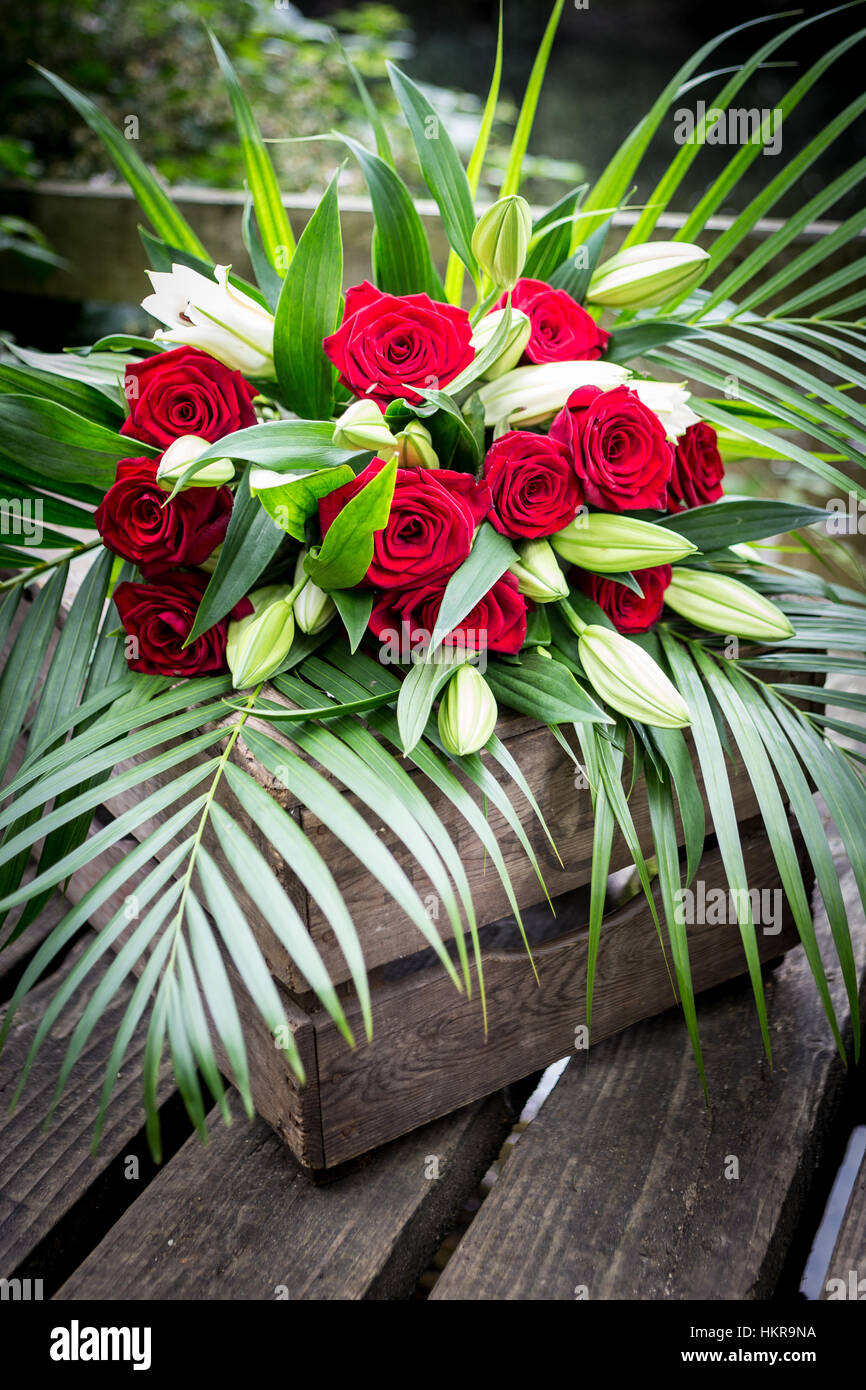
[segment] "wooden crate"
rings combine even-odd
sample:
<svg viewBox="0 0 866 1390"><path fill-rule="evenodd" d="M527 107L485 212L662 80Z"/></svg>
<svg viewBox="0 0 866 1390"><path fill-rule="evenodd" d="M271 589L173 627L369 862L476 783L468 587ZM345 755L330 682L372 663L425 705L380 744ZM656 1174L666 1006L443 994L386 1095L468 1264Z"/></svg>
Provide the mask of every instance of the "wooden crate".
<svg viewBox="0 0 866 1390"><path fill-rule="evenodd" d="M308 1168L330 1168L527 1075L575 1049L585 1022L588 892L592 853L592 812L589 792L574 787L574 768L547 729L527 719L502 720L500 734L518 760L552 827L565 867L560 866L516 787L508 787L538 854L558 912L555 918L546 903L538 905L541 888L516 838L493 809L489 820L501 843L533 946L539 984L511 919L503 919L504 897L495 869L484 861L480 845L458 825L451 806L424 782L426 792L462 851L481 926L489 1030L485 1038L474 966L471 998L459 993L415 927L377 883L305 808L295 805L238 743L237 756L299 820L327 861L352 911L370 973L374 1037L364 1043L360 1008L331 929L282 861L270 860L297 905L340 991L358 1046L351 1050L275 938L250 893L243 904L278 986L308 1076L301 1088L236 978L240 1008L248 1032L253 1092L257 1108ZM676 999L655 926L641 894L604 917L592 1016L592 1043L672 1006ZM702 990L745 971L746 963L738 927L690 926L689 943L695 989ZM740 763L730 769L749 882L759 889L779 890L779 879L751 786ZM762 959L777 956L799 941L787 913L777 934L758 933ZM433 887L385 825L380 834L425 898ZM698 874L707 892L726 885L720 854L710 839ZM636 827L647 853L651 847L645 798L638 788L631 801ZM629 849L617 833L610 864L614 871L632 863ZM444 911L435 923L446 941L452 936ZM126 801L111 801L107 808L116 815L126 808ZM208 845L229 873L215 840ZM256 840L256 827L244 820L244 829Z"/></svg>
<svg viewBox="0 0 866 1390"><path fill-rule="evenodd" d="M330 1168L516 1080L573 1051L584 1017L587 948L586 897L591 870L593 823L590 792L575 785L575 768L545 725L526 717L502 717L496 732L517 761L553 833L563 863L558 860L525 798L514 783L505 784L558 908L554 920L524 849L494 806L486 808L531 934L538 984L523 946L509 939L506 894L478 839L448 801L417 771L411 772L461 852L481 927L489 1028L485 1038L474 968L471 999L458 992L410 919L328 830L264 771L239 740L232 755L298 820L328 864L354 917L371 980L374 1038L350 1050L273 933L250 890L232 880L276 982L309 1079L301 1088L235 975L239 1008L247 1030L253 1093L257 1108L307 1168ZM605 917L597 971L592 1022L592 1043L671 1006L676 1000L654 924L641 895ZM219 793L267 858L298 909L340 993L356 1038L363 1039L360 1011L343 955L319 908L222 786ZM750 883L765 890L780 887L752 787L740 761L728 767ZM734 925L689 928L694 987L699 991L745 971L746 963L738 928ZM436 908L433 887L387 824L379 833L423 898ZM758 934L762 958L779 955L799 940L787 916L778 935ZM645 852L652 852L646 799L639 787L630 800L635 827ZM699 873L708 890L725 885L720 856L710 843ZM149 781L130 797L108 798L99 816L117 816L157 787ZM105 858L73 879L68 895L77 900L107 867ZM134 887L134 880L90 918L95 926L103 925ZM611 856L611 872L631 864L632 854L617 832ZM206 830L205 843L230 879L234 879L213 836ZM435 922L446 943L453 935L444 910ZM135 839L148 839L157 822L137 826ZM129 848L120 843L106 859L117 859ZM348 797L369 820L366 807Z"/></svg>

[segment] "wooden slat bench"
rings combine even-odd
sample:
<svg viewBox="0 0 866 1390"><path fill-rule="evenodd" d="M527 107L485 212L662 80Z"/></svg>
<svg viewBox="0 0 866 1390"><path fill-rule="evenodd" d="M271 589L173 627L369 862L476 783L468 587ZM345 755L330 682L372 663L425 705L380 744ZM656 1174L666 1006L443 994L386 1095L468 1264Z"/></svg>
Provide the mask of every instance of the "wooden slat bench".
<svg viewBox="0 0 866 1390"><path fill-rule="evenodd" d="M771 1076L763 1062L748 982L735 981L702 998L698 1006L713 1104L707 1116L681 1018L674 1010L636 1026L575 1059L521 1139L434 1288L434 1299L573 1299L583 1286L591 1298L769 1298L783 1280L798 1221L816 1184L834 1115L857 1083L839 1064L801 952L795 949L766 978L776 1069ZM26 1088L18 1111L0 1126L0 1276L41 1278L58 1299L391 1299L411 1296L437 1245L507 1135L515 1111L503 1091L395 1141L320 1187L304 1172L261 1120L249 1125L233 1098L236 1120L229 1130L216 1121L208 1148L195 1137L169 1145L165 1165L156 1174L143 1157L137 1181L123 1176L128 1157L143 1152L134 1051L118 1083L118 1101L96 1159L88 1152L94 1093L101 1081L111 1019L98 1029L47 1137L40 1132L45 1103L72 1020L47 1039L45 1059ZM852 1199L833 1263L855 1268L863 1211ZM10 1042L20 1059L30 1044L39 997L23 1010ZM855 926L861 974L866 956L866 924L853 904L851 874L839 868ZM77 958L78 944L38 989L43 997L53 991ZM20 967L20 946L3 962L3 972ZM165 1080L163 1113L177 1101ZM739 1162L739 1178L725 1177L732 1157Z"/></svg>

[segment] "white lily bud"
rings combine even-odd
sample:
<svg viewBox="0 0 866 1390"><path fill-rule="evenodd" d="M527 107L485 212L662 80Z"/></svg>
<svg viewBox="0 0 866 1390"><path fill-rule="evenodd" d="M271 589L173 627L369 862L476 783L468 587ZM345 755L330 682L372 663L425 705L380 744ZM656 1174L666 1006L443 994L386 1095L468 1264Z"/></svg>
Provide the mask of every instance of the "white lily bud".
<svg viewBox="0 0 866 1390"><path fill-rule="evenodd" d="M650 242L620 251L597 268L592 277L587 294L588 301L610 308L627 309L649 308L661 304L671 296L690 289L702 278L710 254L694 244L682 242Z"/></svg>
<svg viewBox="0 0 866 1390"><path fill-rule="evenodd" d="M438 469L440 465L438 456L433 448L432 435L419 420L411 419L403 430L396 435L398 458L398 467L403 468L419 467L429 469Z"/></svg>
<svg viewBox="0 0 866 1390"><path fill-rule="evenodd" d="M712 632L769 642L782 641L794 635L794 628L785 614L771 601L747 585L731 577L708 571L676 568L664 597L669 607L695 625Z"/></svg>
<svg viewBox="0 0 866 1390"><path fill-rule="evenodd" d="M683 697L657 664L644 649L620 633L600 625L590 624L585 627L578 640L578 650L581 664L587 677L597 694L617 711L644 724L666 728L685 727L691 723L690 711Z"/></svg>
<svg viewBox="0 0 866 1390"><path fill-rule="evenodd" d="M147 271L155 292L142 300L142 307L167 327L154 333L155 340L189 345L207 352L227 366L251 376L274 379L273 347L274 317L267 310L228 281L228 266L216 265L212 279L184 265L173 264L171 272Z"/></svg>
<svg viewBox="0 0 866 1390"><path fill-rule="evenodd" d="M383 413L377 403L371 399L359 399L349 405L334 427L333 442L335 446L351 450L370 451L387 460L391 458L397 446L397 440L385 421Z"/></svg>
<svg viewBox="0 0 866 1390"><path fill-rule="evenodd" d="M499 356L486 370L483 375L485 380L494 380L517 366L531 335L531 320L522 310L511 308L511 323L506 342ZM489 344L501 323L505 310L499 309L487 314L475 325L471 342L477 356Z"/></svg>
<svg viewBox="0 0 866 1390"><path fill-rule="evenodd" d="M497 703L491 690L484 678L475 666L463 663L449 680L439 704L438 717L439 734L447 751L455 755L464 756L478 751L485 746L494 730L498 715Z"/></svg>
<svg viewBox="0 0 866 1390"><path fill-rule="evenodd" d="M509 568L518 579L518 586L521 594L539 604L549 603L568 596L568 586L554 552L546 539L525 540L518 548L519 561Z"/></svg>
<svg viewBox="0 0 866 1390"><path fill-rule="evenodd" d="M273 585L260 588L248 596L254 611L247 617L229 622L227 640L226 657L236 689L243 690L266 680L278 670L289 653L294 638L295 624L291 602L287 601L293 591L284 585Z"/></svg>
<svg viewBox="0 0 866 1390"><path fill-rule="evenodd" d="M569 562L596 573L619 573L672 563L694 553L697 547L672 529L619 514L602 512L590 513L582 512L564 528L550 538L554 550Z"/></svg>
<svg viewBox="0 0 866 1390"><path fill-rule="evenodd" d="M161 456L157 470L157 482L170 491L182 476L186 468L211 446L207 440L193 435L183 435L174 440ZM183 488L192 487L216 487L232 481L234 477L234 464L226 458L209 460L203 467L183 484Z"/></svg>
<svg viewBox="0 0 866 1390"><path fill-rule="evenodd" d="M332 598L308 577L295 601L293 611L298 628L307 635L315 635L324 629L336 614L336 607ZM303 550L299 553L296 563L294 581L296 587L305 579L304 562L307 552Z"/></svg>
<svg viewBox="0 0 866 1390"><path fill-rule="evenodd" d="M478 394L485 411L485 426L492 426L498 435L510 428L520 428L539 423L550 418L563 408L572 392L584 385L594 385L606 390L622 384L632 376L628 368L604 361L563 361L518 367L483 385Z"/></svg>
<svg viewBox="0 0 866 1390"><path fill-rule="evenodd" d="M528 202L518 194L502 197L488 209L477 222L471 241L471 247L480 267L489 277L495 286L508 290L512 289L522 273L532 233L532 219Z"/></svg>

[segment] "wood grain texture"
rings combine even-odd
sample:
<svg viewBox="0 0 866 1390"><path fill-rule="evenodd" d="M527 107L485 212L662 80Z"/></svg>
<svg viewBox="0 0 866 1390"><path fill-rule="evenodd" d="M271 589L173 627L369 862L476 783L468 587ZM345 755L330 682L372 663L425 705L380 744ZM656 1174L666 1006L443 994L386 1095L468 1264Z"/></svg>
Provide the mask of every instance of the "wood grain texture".
<svg viewBox="0 0 866 1390"><path fill-rule="evenodd" d="M58 1299L117 1299L348 1300L407 1298L462 1201L473 1189L500 1145L510 1119L502 1095L465 1109L377 1152L368 1163L328 1187L315 1187L261 1120L248 1126L236 1104L237 1122L229 1129L217 1125L206 1155L196 1140L188 1142L60 1290Z"/></svg>
<svg viewBox="0 0 866 1390"><path fill-rule="evenodd" d="M574 1050L578 1027L584 1024L588 931L583 925L533 950L540 981L537 985L524 951L483 953L489 1033L485 1041L475 976L472 1000L458 993L440 966L377 986L373 993L374 1037L351 1052L325 1014L315 1012L319 1084L326 1163L337 1164L439 1114L539 1069ZM595 1043L671 1006L675 997L655 927L641 895L604 919L594 993L592 1037ZM739 929L734 925L689 927L689 946L695 990L703 990L747 969ZM741 834L750 883L772 891L780 881L761 824L753 822ZM774 957L797 943L798 936L787 916L778 935L758 935L762 958ZM726 885L720 853L706 852L699 875L709 891ZM357 1005L349 1005L350 1022L356 1017Z"/></svg>
<svg viewBox="0 0 866 1390"><path fill-rule="evenodd" d="M776 1068L771 1073L763 1059L751 990L745 980L724 987L700 1002L698 1012L712 1104L705 1113L689 1044L679 1019L672 1012L631 1029L593 1050L587 1062L574 1061L522 1139L434 1290L433 1298L450 1300L697 1299L766 1298L772 1296L846 1079L802 951L790 953L765 982ZM861 982L866 974L866 929L850 871L840 859L840 877L853 924ZM831 989L840 1019L848 1019L838 968L830 972ZM815 911L822 949L828 950L829 930L823 911Z"/></svg>
<svg viewBox="0 0 866 1390"><path fill-rule="evenodd" d="M141 1028L133 1040L117 1080L101 1146L96 1158L90 1155L90 1144L104 1073L116 1032L131 995L131 986L122 988L90 1037L60 1101L50 1130L44 1131L44 1123L54 1092L57 1076L68 1043L90 994L79 990L43 1043L16 1111L10 1116L9 1107L24 1061L48 1001L87 943L82 942L66 959L62 968L32 991L19 1008L3 1054L0 1087L0 1274L8 1278L85 1194L92 1185L112 1168L121 1181L124 1155L142 1128L140 1075L145 1035ZM162 1101L173 1091L164 1068L159 1094ZM95 967L94 983L103 973Z"/></svg>
<svg viewBox="0 0 866 1390"><path fill-rule="evenodd" d="M846 1298L856 1297L858 1301L866 1298L866 1155L860 1164L837 1238L826 1275L824 1287L821 1297L826 1300L831 1292L827 1286L831 1279L842 1280ZM839 1296L838 1284L834 1292Z"/></svg>

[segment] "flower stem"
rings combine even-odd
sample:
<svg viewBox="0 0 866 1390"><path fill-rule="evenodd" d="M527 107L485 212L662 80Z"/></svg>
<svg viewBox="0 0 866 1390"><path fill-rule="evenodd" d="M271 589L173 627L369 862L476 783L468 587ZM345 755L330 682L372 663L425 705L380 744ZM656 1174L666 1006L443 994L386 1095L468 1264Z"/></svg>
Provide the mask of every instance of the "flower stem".
<svg viewBox="0 0 866 1390"><path fill-rule="evenodd" d="M34 577L75 558L102 545L102 537L98 537L91 541L85 542L73 547L69 550L28 568L24 571L10 579L0 582L0 593L30 582Z"/></svg>

